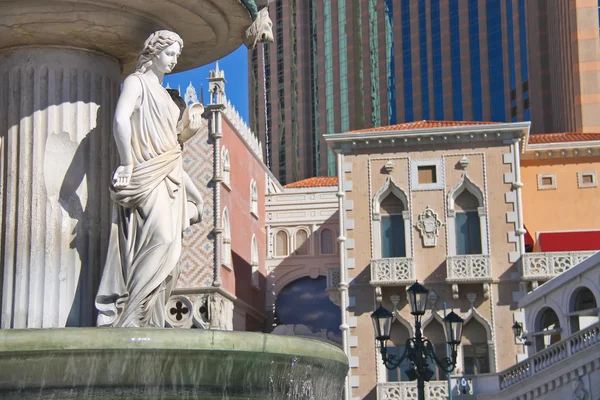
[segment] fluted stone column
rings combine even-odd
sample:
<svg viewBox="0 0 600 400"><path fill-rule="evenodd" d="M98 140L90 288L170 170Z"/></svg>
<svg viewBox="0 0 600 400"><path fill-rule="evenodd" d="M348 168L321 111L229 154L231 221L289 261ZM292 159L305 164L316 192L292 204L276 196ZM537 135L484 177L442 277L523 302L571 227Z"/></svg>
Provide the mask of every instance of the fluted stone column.
<svg viewBox="0 0 600 400"><path fill-rule="evenodd" d="M108 190L110 175L117 159L111 128L120 79L120 67L117 60L91 51L54 47L24 48L0 51L0 210L0 236L0 265L2 269L1 328L29 328L95 325L94 298L105 258L112 205Z"/></svg>

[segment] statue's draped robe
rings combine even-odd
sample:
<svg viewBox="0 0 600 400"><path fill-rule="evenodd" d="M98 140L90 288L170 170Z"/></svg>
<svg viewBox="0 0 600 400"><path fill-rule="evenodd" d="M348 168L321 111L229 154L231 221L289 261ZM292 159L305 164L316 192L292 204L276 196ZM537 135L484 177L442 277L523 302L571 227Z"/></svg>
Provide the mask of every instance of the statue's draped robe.
<svg viewBox="0 0 600 400"><path fill-rule="evenodd" d="M133 75L140 80L142 89L141 103L131 117L131 142L134 168L130 183L126 188L110 188L114 205L108 253L96 301L98 312L98 326L132 327L145 326L163 327L165 323L165 303L177 281L182 244L182 232L188 225L186 214L186 199L181 149L177 139L177 122L180 111L166 90L157 82L152 81L143 74L137 73Z"/></svg>

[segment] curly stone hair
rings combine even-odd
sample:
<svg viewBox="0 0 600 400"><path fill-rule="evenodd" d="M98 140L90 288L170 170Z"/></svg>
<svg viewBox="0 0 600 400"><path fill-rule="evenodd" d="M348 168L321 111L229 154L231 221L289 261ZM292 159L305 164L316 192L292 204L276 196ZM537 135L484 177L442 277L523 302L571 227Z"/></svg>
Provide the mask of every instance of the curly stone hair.
<svg viewBox="0 0 600 400"><path fill-rule="evenodd" d="M152 64L153 58L165 49L174 43L179 43L181 49L183 49L183 41L177 33L167 30L160 30L151 34L145 41L143 50L138 57L136 69L136 72L145 73Z"/></svg>

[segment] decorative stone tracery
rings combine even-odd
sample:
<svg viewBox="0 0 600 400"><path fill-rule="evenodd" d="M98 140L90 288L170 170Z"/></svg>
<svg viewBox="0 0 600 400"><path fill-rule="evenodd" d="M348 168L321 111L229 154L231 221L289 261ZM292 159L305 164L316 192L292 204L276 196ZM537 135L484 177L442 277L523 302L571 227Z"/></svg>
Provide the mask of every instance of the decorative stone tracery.
<svg viewBox="0 0 600 400"><path fill-rule="evenodd" d="M438 214L433 211L428 205L425 210L418 216L418 221L416 227L419 231L421 235L423 242L423 247L435 247L437 244L437 239L439 235L441 228L444 224L438 219Z"/></svg>

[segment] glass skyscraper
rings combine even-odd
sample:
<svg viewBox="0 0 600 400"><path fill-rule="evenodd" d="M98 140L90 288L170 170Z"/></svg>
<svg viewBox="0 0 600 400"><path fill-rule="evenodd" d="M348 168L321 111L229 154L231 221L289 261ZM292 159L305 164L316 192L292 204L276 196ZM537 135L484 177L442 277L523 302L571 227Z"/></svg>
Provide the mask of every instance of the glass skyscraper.
<svg viewBox="0 0 600 400"><path fill-rule="evenodd" d="M419 120L520 121L530 119L525 0L286 0L275 0L270 5L270 14L273 19L275 42L250 52L250 126L262 135L261 140L269 147L265 156L274 174L284 183L319 175L334 175L335 167L322 135Z"/></svg>

